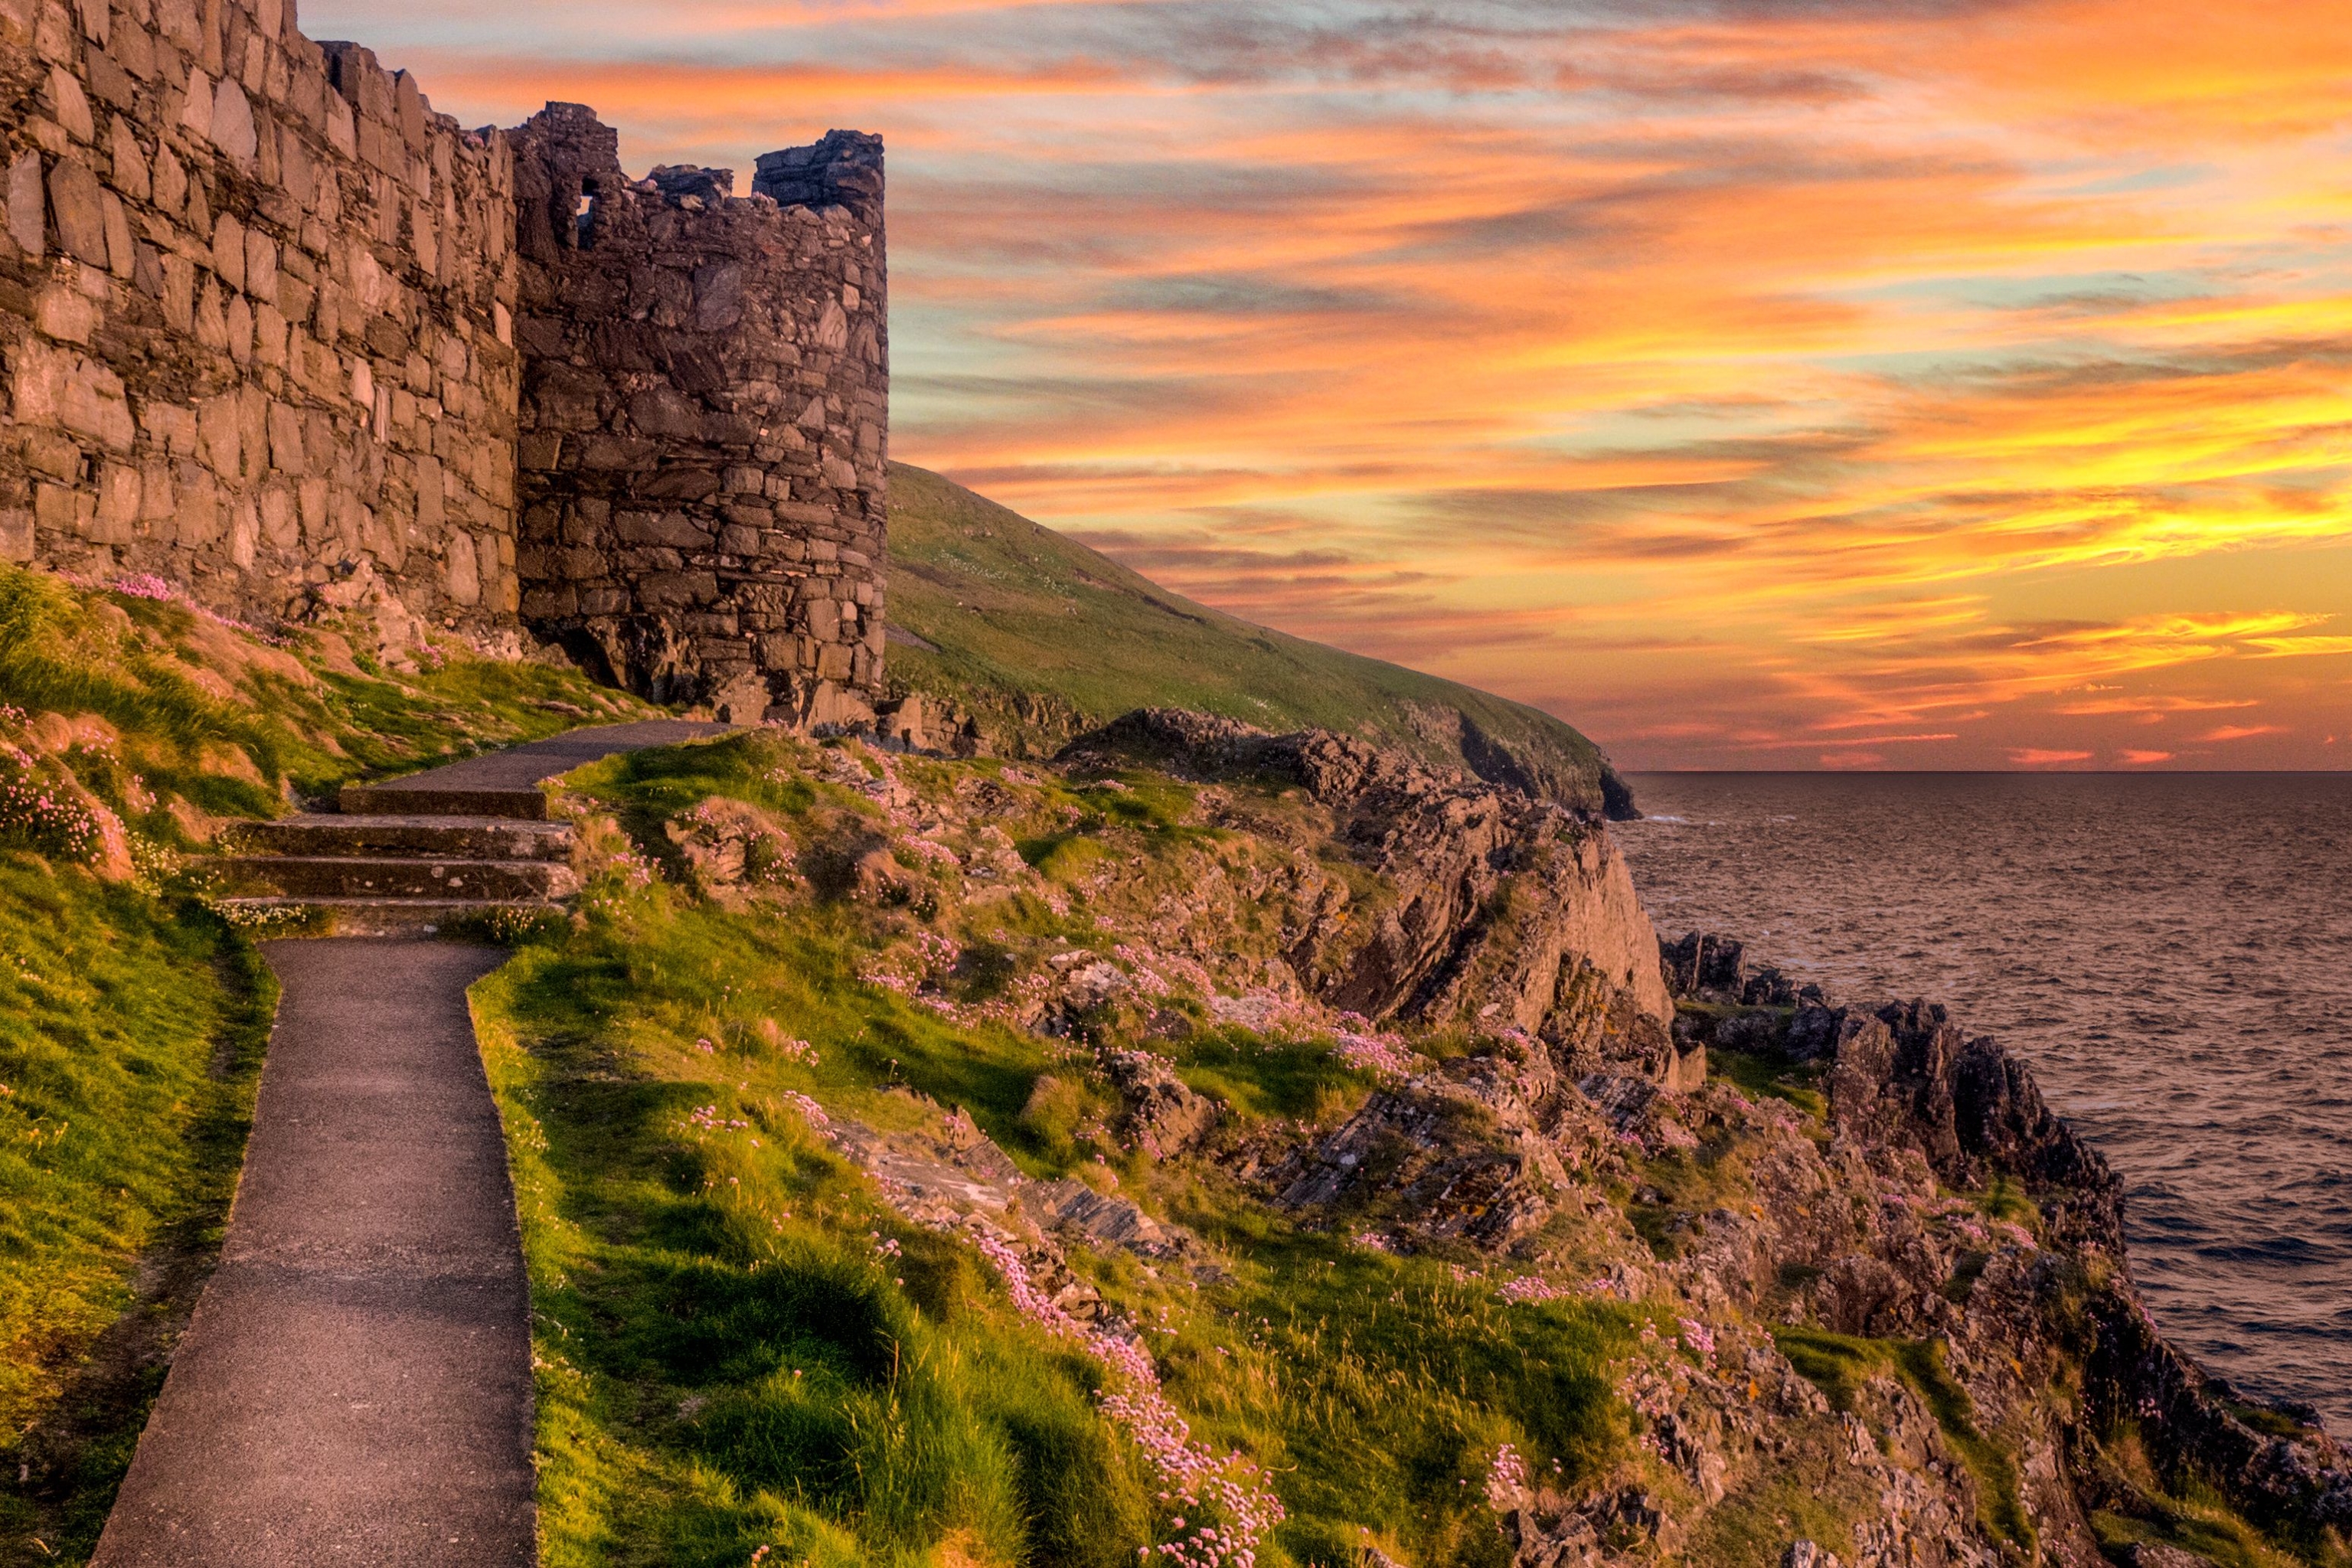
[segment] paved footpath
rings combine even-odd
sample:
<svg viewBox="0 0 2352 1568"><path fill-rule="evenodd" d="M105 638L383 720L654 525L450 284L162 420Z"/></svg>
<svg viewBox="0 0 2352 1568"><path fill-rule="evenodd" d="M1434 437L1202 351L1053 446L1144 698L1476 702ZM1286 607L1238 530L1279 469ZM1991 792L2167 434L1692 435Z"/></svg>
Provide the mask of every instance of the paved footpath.
<svg viewBox="0 0 2352 1568"><path fill-rule="evenodd" d="M465 1002L465 988L506 959L499 949L356 938L268 942L263 950L283 989L222 1258L184 1337L93 1560L101 1568L287 1568L530 1565L536 1557L528 1290L504 1144ZM656 721L586 729L400 779L394 787L423 792L534 791L541 781L611 753L721 733L725 725Z"/></svg>
<svg viewBox="0 0 2352 1568"><path fill-rule="evenodd" d="M387 782L403 789L465 791L525 789L611 754L726 734L731 726L710 722L665 719L580 729Z"/></svg>
<svg viewBox="0 0 2352 1568"><path fill-rule="evenodd" d="M221 1266L206 1286L104 1532L94 1563L200 1568L530 1564L536 1560L528 1294L503 1142L463 991L506 958L499 949L359 939L269 942L264 950L284 989Z"/></svg>

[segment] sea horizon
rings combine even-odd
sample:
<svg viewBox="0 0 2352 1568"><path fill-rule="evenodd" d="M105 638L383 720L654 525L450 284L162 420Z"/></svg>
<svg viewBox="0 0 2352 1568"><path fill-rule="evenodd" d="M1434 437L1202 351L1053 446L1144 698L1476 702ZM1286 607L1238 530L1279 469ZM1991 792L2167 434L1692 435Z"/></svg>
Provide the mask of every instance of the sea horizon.
<svg viewBox="0 0 2352 1568"><path fill-rule="evenodd" d="M2352 849L2352 791L2342 770L1919 772L1778 771L1630 773L1643 818L1616 827L1645 910L1658 928L1714 932L1743 942L1748 960L1822 985L1833 1001L1872 1010L1897 997L1943 1003L1967 1035L1990 1035L2032 1063L2052 1109L2083 1130L2124 1182L2132 1269L2159 1325L2211 1370L2249 1389L2305 1400L2352 1425L2352 921L2343 919L2334 870Z"/></svg>

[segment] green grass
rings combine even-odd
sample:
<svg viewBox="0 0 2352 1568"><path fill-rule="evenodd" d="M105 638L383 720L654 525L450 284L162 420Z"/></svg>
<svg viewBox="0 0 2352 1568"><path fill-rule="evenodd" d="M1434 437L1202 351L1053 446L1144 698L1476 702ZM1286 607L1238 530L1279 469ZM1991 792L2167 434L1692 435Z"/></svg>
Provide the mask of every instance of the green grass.
<svg viewBox="0 0 2352 1568"><path fill-rule="evenodd" d="M697 898L677 883L593 869L579 921L531 942L475 992L476 1013L509 1138L535 1295L543 1547L548 1563L741 1563L764 1544L794 1560L1115 1564L1171 1536L1171 1512L1129 1437L1095 1411L1099 1369L1021 1320L969 1247L905 1225L802 1124L793 1094L882 1129L919 1128L960 1107L1036 1177L1085 1169L1204 1237L1219 1262L1201 1281L1126 1253L1071 1261L1147 1334L1166 1388L1202 1442L1267 1466L1291 1516L1259 1561L1332 1563L1370 1541L1411 1562L1499 1564L1507 1555L1482 1487L1498 1444L1512 1442L1543 1478L1586 1484L1631 1450L1631 1417L1612 1389L1636 1326L1623 1310L1581 1300L1505 1306L1482 1277L1301 1231L1192 1166L1152 1166L1099 1134L1115 1105L1070 1046L991 1022L964 1026L860 978L883 949L927 925L959 934L962 1001L982 1000L1043 950L1108 945L1080 908L1058 916L1025 895L939 912L828 895L821 881L742 907ZM812 767L814 750L770 736L615 758L571 776L569 791L626 829L639 855L667 842L663 822L712 793L753 803L811 854L874 826L873 805ZM1155 1047L1245 1119L1339 1114L1370 1088L1318 1045L1211 1027ZM1028 825L1076 808L1122 845L1190 854L1202 840L1139 779L1135 810L1049 784L1026 785L999 818L1015 839L1045 837ZM901 762L898 776L930 789L995 775L992 764ZM592 823L588 836L619 868L625 845Z"/></svg>
<svg viewBox="0 0 2352 1568"><path fill-rule="evenodd" d="M403 675L352 661L331 633L304 634L287 647L269 647L176 603L76 588L47 572L0 565L0 701L30 713L94 719L115 734L120 751L104 764L140 779L155 802L147 808L89 780L135 829L160 842L187 844L186 832L167 807L175 798L216 816L281 815L293 800L329 795L343 782L396 774L592 722L647 716L656 711L623 694L605 691L570 668L454 656L432 669Z"/></svg>
<svg viewBox="0 0 2352 1568"><path fill-rule="evenodd" d="M625 925L530 947L476 991L485 1051L508 1125L534 1289L545 1562L740 1564L763 1544L796 1560L903 1562L955 1552L977 1561L1101 1565L1131 1560L1153 1520L1133 1453L1094 1409L1092 1363L1017 1320L970 1256L892 1217L855 1173L810 1137L781 1092L810 1088L885 1126L920 1119L918 1102L887 1090L909 1083L973 1109L1012 1136L1044 1058L1006 1039L960 1041L854 983L838 943L708 910L640 908ZM757 1034L731 1025L757 1014L817 1047L816 1068L763 1055ZM689 1119L703 1104L746 1127L703 1132ZM875 1235L897 1239L901 1258L877 1257Z"/></svg>
<svg viewBox="0 0 2352 1568"><path fill-rule="evenodd" d="M1171 706L1212 712L1276 731L1316 726L1372 737L1436 763L1464 766L1596 811L1624 789L1597 749L1575 729L1538 710L1418 672L1257 626L1179 596L1093 551L922 468L891 466L891 553L889 668L895 683L968 707L1007 755L1050 752L1074 735L1137 707Z"/></svg>
<svg viewBox="0 0 2352 1568"><path fill-rule="evenodd" d="M1371 1073L1348 1068L1323 1041L1267 1037L1234 1026L1207 1030L1165 1048L1187 1085L1221 1101L1245 1122L1277 1118L1319 1124L1335 1122L1360 1103L1377 1081Z"/></svg>
<svg viewBox="0 0 2352 1568"><path fill-rule="evenodd" d="M1216 1442L1243 1441L1282 1474L1281 1493L1291 1516L1276 1541L1295 1563L1349 1562L1367 1542L1407 1563L1503 1564L1509 1557L1481 1490L1497 1447L1512 1443L1538 1481L1573 1494L1626 1456L1633 1436L1631 1413L1614 1395L1616 1364L1633 1348L1635 1321L1624 1310L1577 1300L1507 1306L1481 1275L1458 1276L1444 1260L1391 1257L1333 1237L1301 1232L1232 1194L1207 1187L1172 1207L1233 1259L1233 1279L1184 1316L1178 1289L1164 1292L1177 1330L1152 1342L1171 1393Z"/></svg>
<svg viewBox="0 0 2352 1568"><path fill-rule="evenodd" d="M93 1545L165 1368L152 1352L189 1308L233 1194L276 986L251 947L203 911L18 854L0 857L0 1559L54 1561L84 1561ZM133 1291L130 1264L150 1259L150 1289Z"/></svg>
<svg viewBox="0 0 2352 1568"><path fill-rule="evenodd" d="M224 818L276 816L349 779L383 776L586 721L650 711L562 669L453 656L429 672L400 675L357 661L329 630L273 647L175 603L82 589L38 571L0 565L0 784L21 788L0 804L0 1563L84 1561L94 1542L168 1363L167 1350L208 1272L237 1171L276 986L251 946L202 905L201 854ZM44 793L93 834L80 837L24 805Z"/></svg>
<svg viewBox="0 0 2352 1568"><path fill-rule="evenodd" d="M1933 1415L1946 1440L1977 1482L1979 1514L1987 1528L2032 1556L2036 1536L2021 1502L2020 1478L2013 1455L1979 1428L1969 1397L1945 1366L1941 1342L1868 1339L1803 1327L1775 1327L1771 1331L1776 1343L1798 1372L1820 1386L1836 1410L1851 1410L1864 1384L1878 1375L1894 1375L1919 1397Z"/></svg>

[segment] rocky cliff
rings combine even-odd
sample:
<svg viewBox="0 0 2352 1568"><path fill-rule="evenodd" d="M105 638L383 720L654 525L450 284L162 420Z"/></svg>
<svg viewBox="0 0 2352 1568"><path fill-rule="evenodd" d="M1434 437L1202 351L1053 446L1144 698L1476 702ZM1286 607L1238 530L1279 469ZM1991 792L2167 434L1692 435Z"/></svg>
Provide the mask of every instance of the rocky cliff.
<svg viewBox="0 0 2352 1568"><path fill-rule="evenodd" d="M1758 1568L2344 1563L2352 1515L2352 1461L2305 1408L2242 1398L2166 1346L2133 1290L2113 1173L2043 1101L2024 1062L1927 1003L1846 1005L1748 963L1738 942L1704 935L1660 945L1601 820L1325 731L1278 734L1164 709L1129 713L1040 765L906 756L852 741L731 740L693 773L717 793L697 802L682 763L595 796L610 861L583 870L618 900L648 874L618 824L660 822L656 848L695 898L812 947L802 971L850 973L887 1004L794 1000L790 1054L762 1047L776 1025L723 1022L762 982L748 970L690 1014L700 1051L747 1039L709 1114L763 1142L812 1135L866 1182L883 1225L976 1248L1019 1312L1101 1370L1105 1416L1171 1479L1114 1542L1214 1562L1754 1565ZM615 929L640 985L664 969L665 926ZM761 1469L648 1424L627 1441ZM1088 1497L1126 1496L1106 1468L1087 1473ZM550 1023L551 1053L586 1027Z"/></svg>

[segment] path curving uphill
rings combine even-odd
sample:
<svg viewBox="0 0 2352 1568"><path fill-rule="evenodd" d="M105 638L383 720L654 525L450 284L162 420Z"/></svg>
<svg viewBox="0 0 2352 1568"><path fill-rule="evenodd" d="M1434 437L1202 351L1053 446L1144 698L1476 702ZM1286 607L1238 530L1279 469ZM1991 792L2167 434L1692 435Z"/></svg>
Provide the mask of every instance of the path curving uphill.
<svg viewBox="0 0 2352 1568"><path fill-rule="evenodd" d="M100 1568L280 1568L529 1565L537 1560L529 1292L503 1138L467 1006L466 989L504 960L500 950L413 940L471 900L385 888L378 866L401 854L478 873L515 853L510 835L543 822L540 782L602 756L713 734L723 727L669 721L591 729L345 795L345 812L282 824L312 865L360 867L366 879L314 902L402 936L268 942L263 951L283 990L222 1259L185 1333L95 1553Z"/></svg>

